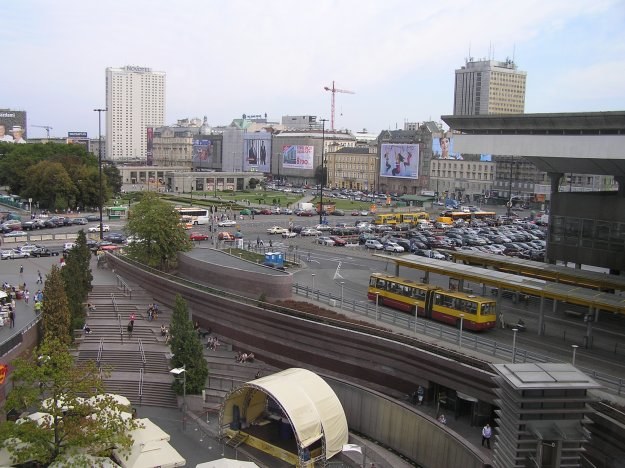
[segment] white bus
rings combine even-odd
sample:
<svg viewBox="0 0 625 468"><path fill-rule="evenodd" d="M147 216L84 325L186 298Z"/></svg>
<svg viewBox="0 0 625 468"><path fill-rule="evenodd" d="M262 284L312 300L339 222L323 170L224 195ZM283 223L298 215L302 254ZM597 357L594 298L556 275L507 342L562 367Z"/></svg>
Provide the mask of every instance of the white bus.
<svg viewBox="0 0 625 468"><path fill-rule="evenodd" d="M193 225L199 225L208 224L209 222L210 213L208 209L204 208L192 207L175 207L176 212L180 214L180 216L190 217Z"/></svg>

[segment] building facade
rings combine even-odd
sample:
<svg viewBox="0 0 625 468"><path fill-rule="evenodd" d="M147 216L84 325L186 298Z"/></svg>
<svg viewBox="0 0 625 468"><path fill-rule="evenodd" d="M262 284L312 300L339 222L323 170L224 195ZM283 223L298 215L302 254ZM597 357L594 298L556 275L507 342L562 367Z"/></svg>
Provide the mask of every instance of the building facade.
<svg viewBox="0 0 625 468"><path fill-rule="evenodd" d="M448 159L439 159L431 161L430 182L430 186L437 195L447 198L452 198L466 202L481 201L484 196L488 197L492 187L495 176L495 163L491 162Z"/></svg>
<svg viewBox="0 0 625 468"><path fill-rule="evenodd" d="M147 127L160 127L164 125L165 117L166 73L154 71L150 68L133 66L126 66L121 68L114 68L110 67L106 69L106 147L107 151L106 158L113 161L147 161Z"/></svg>
<svg viewBox="0 0 625 468"><path fill-rule="evenodd" d="M375 186L377 165L378 158L376 146L360 146L358 147L345 147L341 148L336 151L329 151L326 155L327 181L327 185L334 188L364 191L374 190Z"/></svg>
<svg viewBox="0 0 625 468"><path fill-rule="evenodd" d="M489 60L475 61L471 57L460 69L455 70L454 108L454 115L514 114L524 112L526 85L526 72L519 70L514 62L508 59L504 62Z"/></svg>

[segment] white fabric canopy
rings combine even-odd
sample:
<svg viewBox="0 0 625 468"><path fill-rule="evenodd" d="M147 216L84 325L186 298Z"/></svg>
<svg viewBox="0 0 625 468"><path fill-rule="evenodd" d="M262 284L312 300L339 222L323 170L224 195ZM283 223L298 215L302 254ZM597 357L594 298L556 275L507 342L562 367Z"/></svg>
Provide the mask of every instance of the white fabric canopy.
<svg viewBox="0 0 625 468"><path fill-rule="evenodd" d="M281 405L290 421L302 448L308 447L320 438L325 437L326 460L340 452L348 440L348 426L342 406L336 395L327 383L315 373L302 368L293 368L243 384L243 388L231 392L224 402L223 424L230 424L233 419L232 407L237 404L250 423L261 416L265 408L266 395L270 396ZM248 408L241 408L247 398Z"/></svg>
<svg viewBox="0 0 625 468"><path fill-rule="evenodd" d="M258 468L258 465L253 462L247 461L242 461L225 458L223 458L216 460L202 463L196 465L196 468Z"/></svg>

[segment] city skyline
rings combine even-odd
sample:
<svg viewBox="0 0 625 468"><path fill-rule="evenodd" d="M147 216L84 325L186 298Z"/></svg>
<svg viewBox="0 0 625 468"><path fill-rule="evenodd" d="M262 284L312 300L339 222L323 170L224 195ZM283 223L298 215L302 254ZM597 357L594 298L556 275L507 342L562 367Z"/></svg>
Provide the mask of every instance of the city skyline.
<svg viewBox="0 0 625 468"><path fill-rule="evenodd" d="M453 113L454 70L464 65L466 59L512 59L527 73L526 112L575 112L621 110L625 108L625 91L621 84L625 68L625 2L621 0L528 2L504 10L496 1L451 1L420 5L404 0L386 2L326 1L296 5L281 0L260 4L244 1L182 2L112 1L97 9L95 4L66 0L53 3L27 0L13 5L6 13L2 36L5 49L19 52L6 61L5 73L0 75L0 108L28 111L29 138L45 137L45 130L34 125L52 126L51 137L65 137L68 131L88 131L90 137L97 137L97 118L92 109L105 106L105 68L134 65L167 73L166 125L181 119L207 116L210 126L226 125L243 114L268 114L268 120L279 122L282 115L312 115L330 119L330 94L322 88L333 85L357 93L336 95L336 128L375 132L403 127L404 121L440 121L440 116Z"/></svg>

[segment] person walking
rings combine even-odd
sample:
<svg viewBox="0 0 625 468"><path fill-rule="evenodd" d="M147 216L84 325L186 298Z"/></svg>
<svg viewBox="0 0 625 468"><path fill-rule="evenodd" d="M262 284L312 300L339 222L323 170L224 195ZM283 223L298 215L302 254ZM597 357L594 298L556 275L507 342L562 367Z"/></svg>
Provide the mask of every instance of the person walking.
<svg viewBox="0 0 625 468"><path fill-rule="evenodd" d="M38 278L36 283L39 284L43 284L42 275L39 269L37 272Z"/></svg>
<svg viewBox="0 0 625 468"><path fill-rule="evenodd" d="M483 427L482 432L482 446L484 446L484 442L486 442L487 448L490 449L490 439L492 435L492 430L489 424L488 423Z"/></svg>
<svg viewBox="0 0 625 468"><path fill-rule="evenodd" d="M417 397L418 405L423 405L423 402L425 391L424 387L423 387L420 385L419 384L417 391Z"/></svg>
<svg viewBox="0 0 625 468"><path fill-rule="evenodd" d="M136 317L134 313L131 313L129 318L130 320L129 324L130 323L133 327L134 326L134 322Z"/></svg>
<svg viewBox="0 0 625 468"><path fill-rule="evenodd" d="M25 304L27 304L28 306L29 302L30 294L28 289L27 288L24 292L24 296Z"/></svg>
<svg viewBox="0 0 625 468"><path fill-rule="evenodd" d="M23 265L20 265L19 273L21 277L23 275L24 269Z"/></svg>

